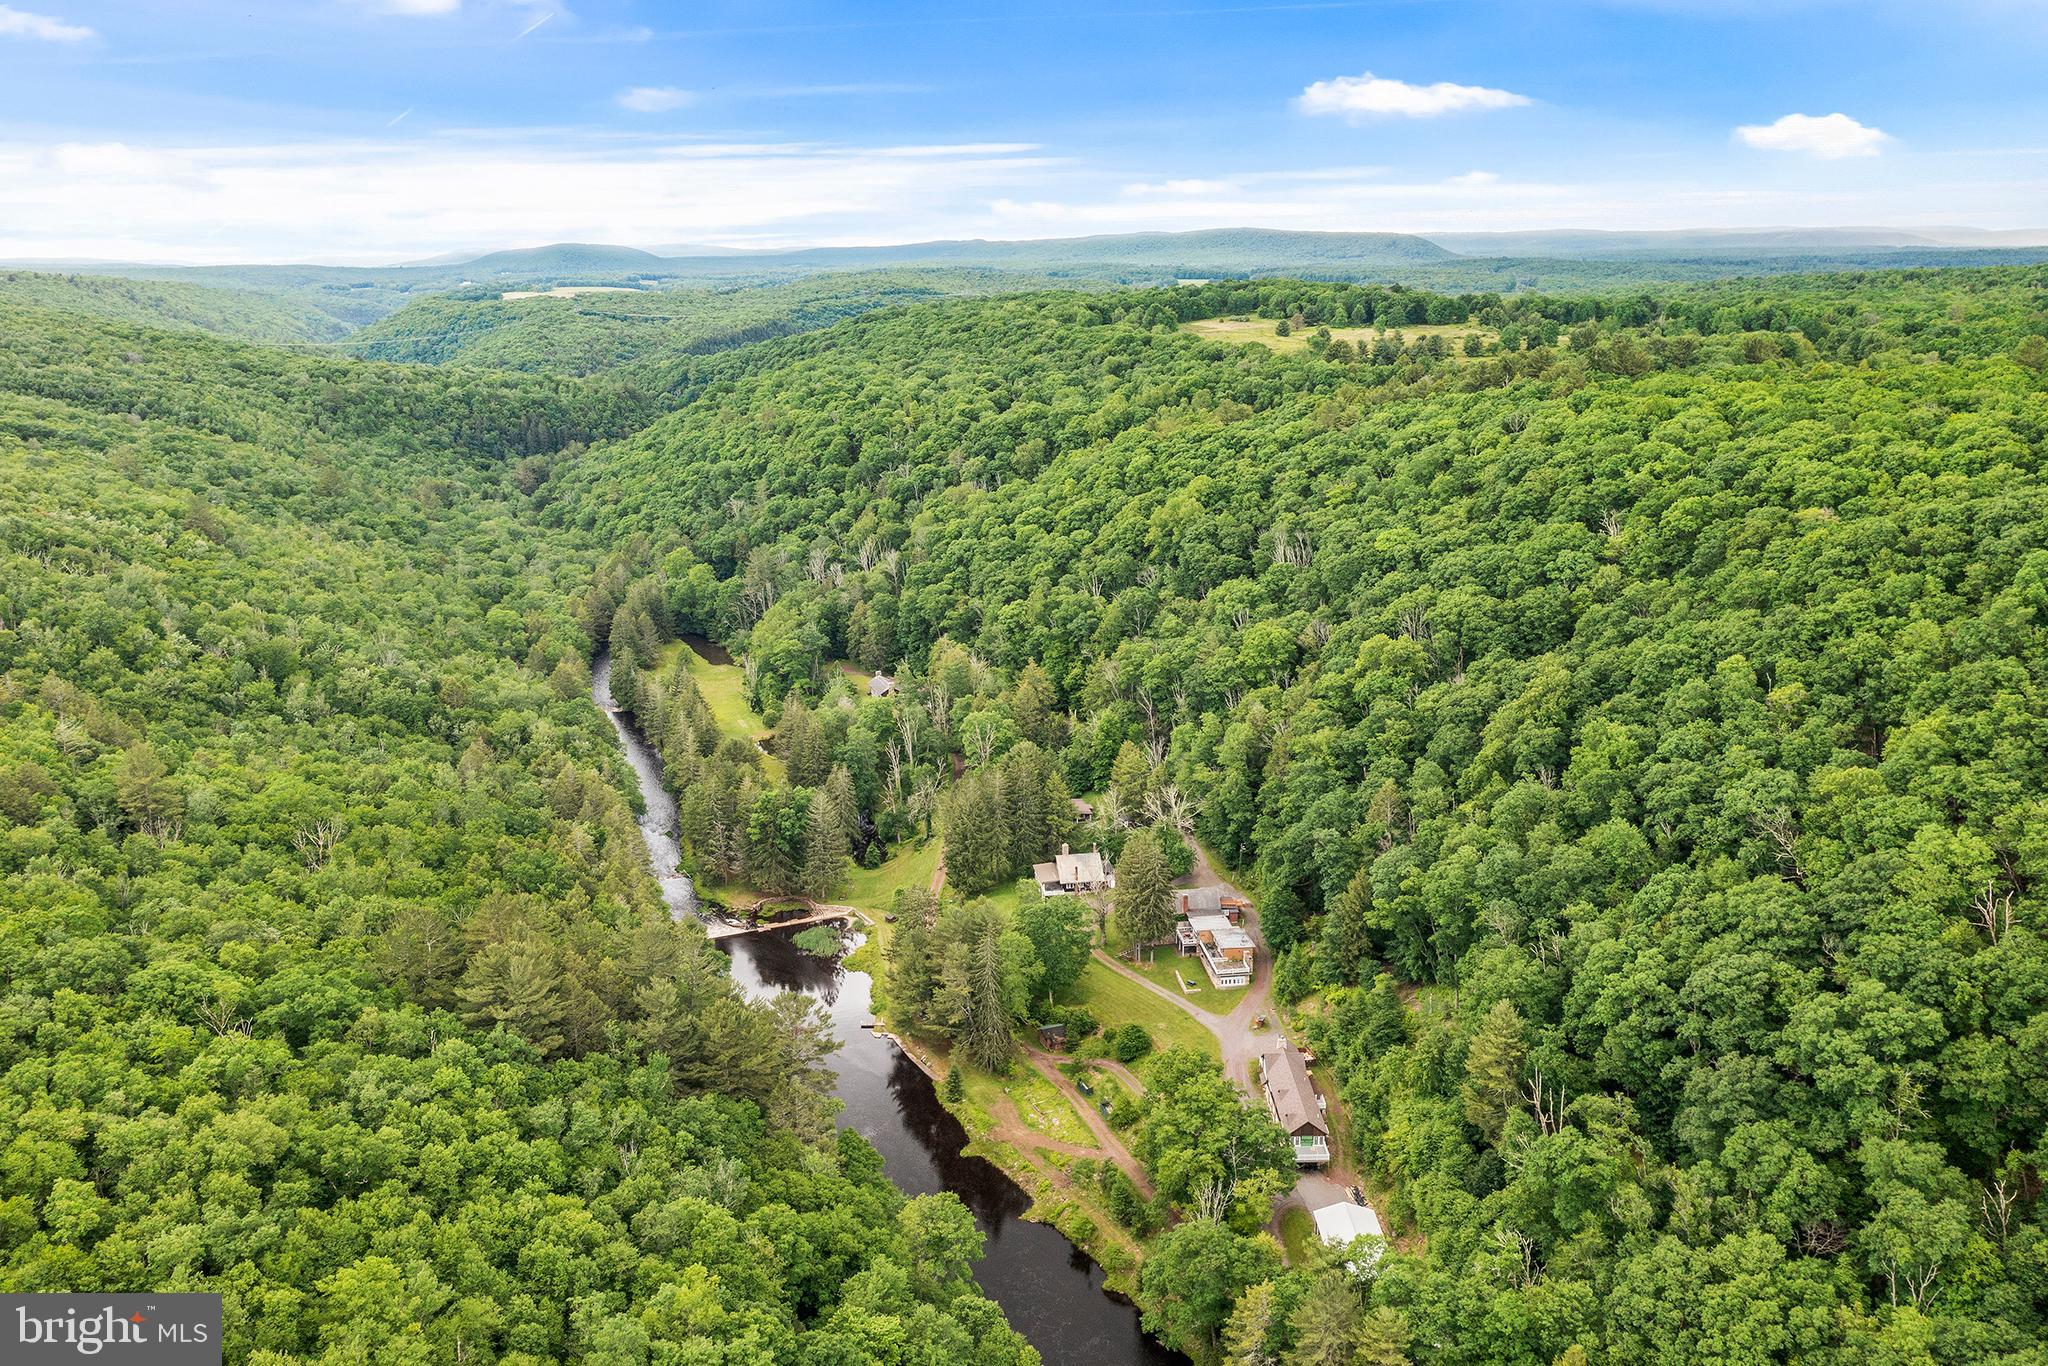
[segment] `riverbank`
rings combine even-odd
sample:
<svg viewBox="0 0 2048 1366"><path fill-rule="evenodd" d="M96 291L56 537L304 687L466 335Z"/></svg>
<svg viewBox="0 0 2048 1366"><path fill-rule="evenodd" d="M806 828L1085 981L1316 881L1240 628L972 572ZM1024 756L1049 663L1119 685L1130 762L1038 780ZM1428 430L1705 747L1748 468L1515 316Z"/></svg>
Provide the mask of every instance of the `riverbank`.
<svg viewBox="0 0 2048 1366"><path fill-rule="evenodd" d="M962 1064L963 1094L959 1100L945 1099L946 1078L953 1064L943 1044L902 1033L883 1022L874 1032L894 1043L931 1080L941 1103L969 1135L964 1152L991 1162L1032 1199L1022 1218L1052 1227L1103 1268L1105 1289L1135 1306L1144 1251L1142 1241L1116 1221L1095 1184L1096 1174L1111 1164L1136 1176L1136 1184L1149 1191L1149 1181L1122 1145L1104 1143L1105 1125L1082 1096L1067 1094L1046 1059L1022 1052L1006 1078Z"/></svg>
<svg viewBox="0 0 2048 1366"><path fill-rule="evenodd" d="M807 952L796 943L797 932L782 927L727 935L717 945L730 957L734 981L752 998L794 991L811 997L821 1005L838 1048L828 1059L841 1108L836 1123L859 1133L875 1147L891 1182L910 1195L950 1191L966 1204L985 1240L984 1256L972 1271L977 1282L1049 1363L1082 1361L1113 1366L1170 1366L1186 1359L1145 1335L1123 1289L1132 1273L1100 1226L1081 1225L1039 1168L993 1133L975 1132L939 1099L945 1060L916 1039L899 1043L877 1017L875 997L887 908L847 905L846 919L870 921L853 952L839 957ZM683 915L676 893L688 892L693 912L695 890L674 863L673 798L661 781L665 767L629 717L610 706L610 660L601 655L593 667L594 698L610 716L649 810L640 827L673 915Z"/></svg>
<svg viewBox="0 0 2048 1366"><path fill-rule="evenodd" d="M1077 1163L1109 1161L1129 1171L1137 1166L1127 1153L1074 1142L1073 1127L1088 1137L1091 1126L1079 1113L1070 1113L1065 1124L1048 1119L1045 1107L1020 1103L1005 1080L963 1063L963 1097L956 1101L944 1099L946 1077L953 1064L946 1044L905 1031L888 1017L886 997L880 985L888 927L883 924L845 959L848 969L869 973L875 981L870 1000L876 1014L875 1034L894 1043L929 1078L941 1103L970 1136L964 1152L991 1162L1032 1198L1023 1218L1054 1227L1105 1270L1105 1288L1135 1306L1144 1244L1118 1224L1102 1199L1084 1180L1092 1169ZM1022 1040L1013 1072L1042 1076ZM1061 1105L1089 1105L1085 1097L1061 1094ZM1138 1170L1136 1183L1149 1190L1149 1180Z"/></svg>

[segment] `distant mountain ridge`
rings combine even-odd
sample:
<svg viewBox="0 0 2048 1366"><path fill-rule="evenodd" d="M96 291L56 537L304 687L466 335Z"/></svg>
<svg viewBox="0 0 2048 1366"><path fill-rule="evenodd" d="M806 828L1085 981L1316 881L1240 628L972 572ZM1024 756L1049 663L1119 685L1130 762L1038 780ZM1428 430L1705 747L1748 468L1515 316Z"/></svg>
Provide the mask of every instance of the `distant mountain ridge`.
<svg viewBox="0 0 2048 1366"><path fill-rule="evenodd" d="M565 286L731 290L784 285L822 274L885 271L1003 275L1003 289L1141 287L1187 279L1279 277L1392 284L1451 293L1581 290L1786 273L2027 264L2048 259L2048 232L1958 228L1868 228L1640 231L1560 230L1429 235L1233 227L1023 240L955 240L778 250L683 245L678 256L617 244L570 242L464 253L382 267L275 264L180 266L143 263L37 264L37 271L160 282L264 296L277 310L263 315L226 300L126 292L98 286L71 295L73 305L118 316L147 315L234 335L330 341L392 316L417 300L451 294L474 300ZM22 281L15 293L50 291L55 285Z"/></svg>
<svg viewBox="0 0 2048 1366"><path fill-rule="evenodd" d="M1749 255L1832 253L1877 249L1975 249L2048 245L2048 230L1995 230L1961 227L1901 228L1879 227L1833 227L1823 228L1628 230L1572 229L1493 232L1451 232L1427 234L1430 241L1462 256L1537 258L1631 257L1721 253Z"/></svg>
<svg viewBox="0 0 2048 1366"><path fill-rule="evenodd" d="M1308 265L1372 264L1451 260L1454 254L1421 236L1386 232L1332 232L1253 228L1223 228L1172 232L1148 232L1045 239L953 239L900 244L738 252L707 258L678 257L670 260L744 261L757 266L773 262L838 268L919 262L1019 267L1094 264L1165 268L1202 267L1226 272Z"/></svg>

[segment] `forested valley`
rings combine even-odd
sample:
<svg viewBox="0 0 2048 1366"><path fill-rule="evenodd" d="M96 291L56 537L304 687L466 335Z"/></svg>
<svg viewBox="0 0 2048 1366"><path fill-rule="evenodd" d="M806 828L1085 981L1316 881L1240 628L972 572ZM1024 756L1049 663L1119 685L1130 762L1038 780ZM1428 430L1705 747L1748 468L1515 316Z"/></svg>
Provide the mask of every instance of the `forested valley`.
<svg viewBox="0 0 2048 1366"><path fill-rule="evenodd" d="M1194 833L1253 879L1286 997L1319 999L1313 1042L1336 1059L1362 1162L1391 1181L1394 1219L1416 1231L1361 1292L1274 1270L1250 1238L1203 1251L1211 1295L1177 1298L1158 1321L1186 1345L1242 1361L1321 1360L1331 1316L1364 1334L1342 1349L1429 1361L2039 1361L2047 1254L2039 1205L2048 968L2030 909L2043 870L2044 365L2048 276L2035 269L1733 282L1640 297L1498 298L1254 282L1116 295L1044 295L896 311L736 353L693 377L678 412L563 465L550 519L667 549L640 598L668 615L642 628L713 633L745 655L756 702L771 718L807 702L837 660L897 671L926 714L840 718L837 757L885 825L972 795L982 773L1027 820L1034 792L1104 792L1191 808ZM1291 354L1192 338L1179 325L1228 313L1310 338ZM1370 347L1323 333L1374 326Z"/></svg>
<svg viewBox="0 0 2048 1366"><path fill-rule="evenodd" d="M546 463L621 422L610 395L567 383L333 362L72 316L9 308L0 322L0 940L0 1257L8 1290L219 1289L234 1361L828 1361L900 1341L910 1361L1036 1360L966 1276L973 1225L950 1195L905 1202L857 1134L833 1139L821 1036L798 997L747 1006L696 925L671 923L649 875L607 723L587 698L590 637L572 609L596 562L576 544L531 531Z"/></svg>
<svg viewBox="0 0 2048 1366"><path fill-rule="evenodd" d="M600 647L666 763L692 872L826 899L897 846L937 830L949 870L945 904L898 903L933 940L892 963L890 990L998 1066L1090 928L974 900L1066 841L1107 844L1133 882L1161 885L1205 847L1254 888L1280 994L1336 1069L1357 1161L1384 1181L1397 1238L1367 1274L1283 1262L1260 1224L1287 1159L1212 1066L1169 1052L1136 1131L1156 1201L1113 1195L1152 1246L1139 1298L1154 1331L1208 1362L2042 1362L2048 1293L2041 1169L2048 1116L2048 962L2036 919L2048 858L2048 270L2019 268L1794 277L1553 296L1266 280L921 302L622 376L348 362L0 304L0 869L6 877L0 1241L9 1289L133 1283L222 1289L253 1360L1028 1361L1034 1356L967 1279L975 1232L951 1197L902 1198L858 1135L832 1136L816 1031L801 1004L745 1005L696 926L669 922L637 846L628 786L587 687ZM674 646L686 634L730 648L771 743L725 735ZM836 701L845 671L889 673L895 694Z"/></svg>

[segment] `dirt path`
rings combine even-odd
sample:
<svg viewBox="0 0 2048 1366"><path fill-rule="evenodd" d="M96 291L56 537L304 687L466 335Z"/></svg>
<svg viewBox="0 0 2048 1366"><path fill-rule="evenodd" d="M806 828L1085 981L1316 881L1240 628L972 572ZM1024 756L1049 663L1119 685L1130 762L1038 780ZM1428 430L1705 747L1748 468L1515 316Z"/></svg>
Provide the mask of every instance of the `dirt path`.
<svg viewBox="0 0 2048 1366"><path fill-rule="evenodd" d="M1027 1045L1022 1045L1021 1050L1034 1069L1055 1087L1078 1113L1096 1141L1097 1149L1092 1151L1083 1150L1085 1155L1110 1158L1120 1166L1149 1200L1154 1189L1148 1175L1094 1105L1057 1067L1055 1058ZM1024 1141L1044 1144L1043 1137L1029 1137Z"/></svg>
<svg viewBox="0 0 2048 1366"><path fill-rule="evenodd" d="M1109 1074L1130 1090L1135 1098L1141 1098L1146 1094L1147 1088L1144 1082L1125 1064L1109 1058L1095 1058L1086 1060L1091 1067Z"/></svg>

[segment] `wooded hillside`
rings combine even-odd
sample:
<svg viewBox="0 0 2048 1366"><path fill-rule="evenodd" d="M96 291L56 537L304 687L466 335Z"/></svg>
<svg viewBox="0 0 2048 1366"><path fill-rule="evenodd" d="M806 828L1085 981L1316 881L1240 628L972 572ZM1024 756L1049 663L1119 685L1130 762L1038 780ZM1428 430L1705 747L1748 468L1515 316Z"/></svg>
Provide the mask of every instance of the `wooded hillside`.
<svg viewBox="0 0 2048 1366"><path fill-rule="evenodd" d="M2038 1174L2048 1107L2048 960L2036 924L2048 825L2048 484L2048 275L2032 269L1739 282L1637 297L1433 299L1386 290L1263 282L1105 296L1058 295L918 307L744 350L693 371L678 412L569 463L550 515L613 540L637 532L668 554L657 600L744 651L763 707L815 688L833 659L893 670L927 702L941 673L940 744L979 768L1023 741L1021 680L1036 664L1072 725L1053 727L1068 791L1101 792L1133 749L1193 809L1195 830L1230 862L1250 867L1289 996L1320 995L1319 1051L1335 1058L1363 1160L1397 1192L1391 1215L1419 1235L1346 1310L1423 1361L2039 1360L2048 1264ZM1194 339L1178 323L1226 313L1303 327L1387 326L1371 348L1319 343L1291 355ZM1287 1311L1312 1287L1283 1278L1232 1331L1242 1361L1301 1349ZM1457 348L1397 337L1402 325L1473 321L1496 338Z"/></svg>

